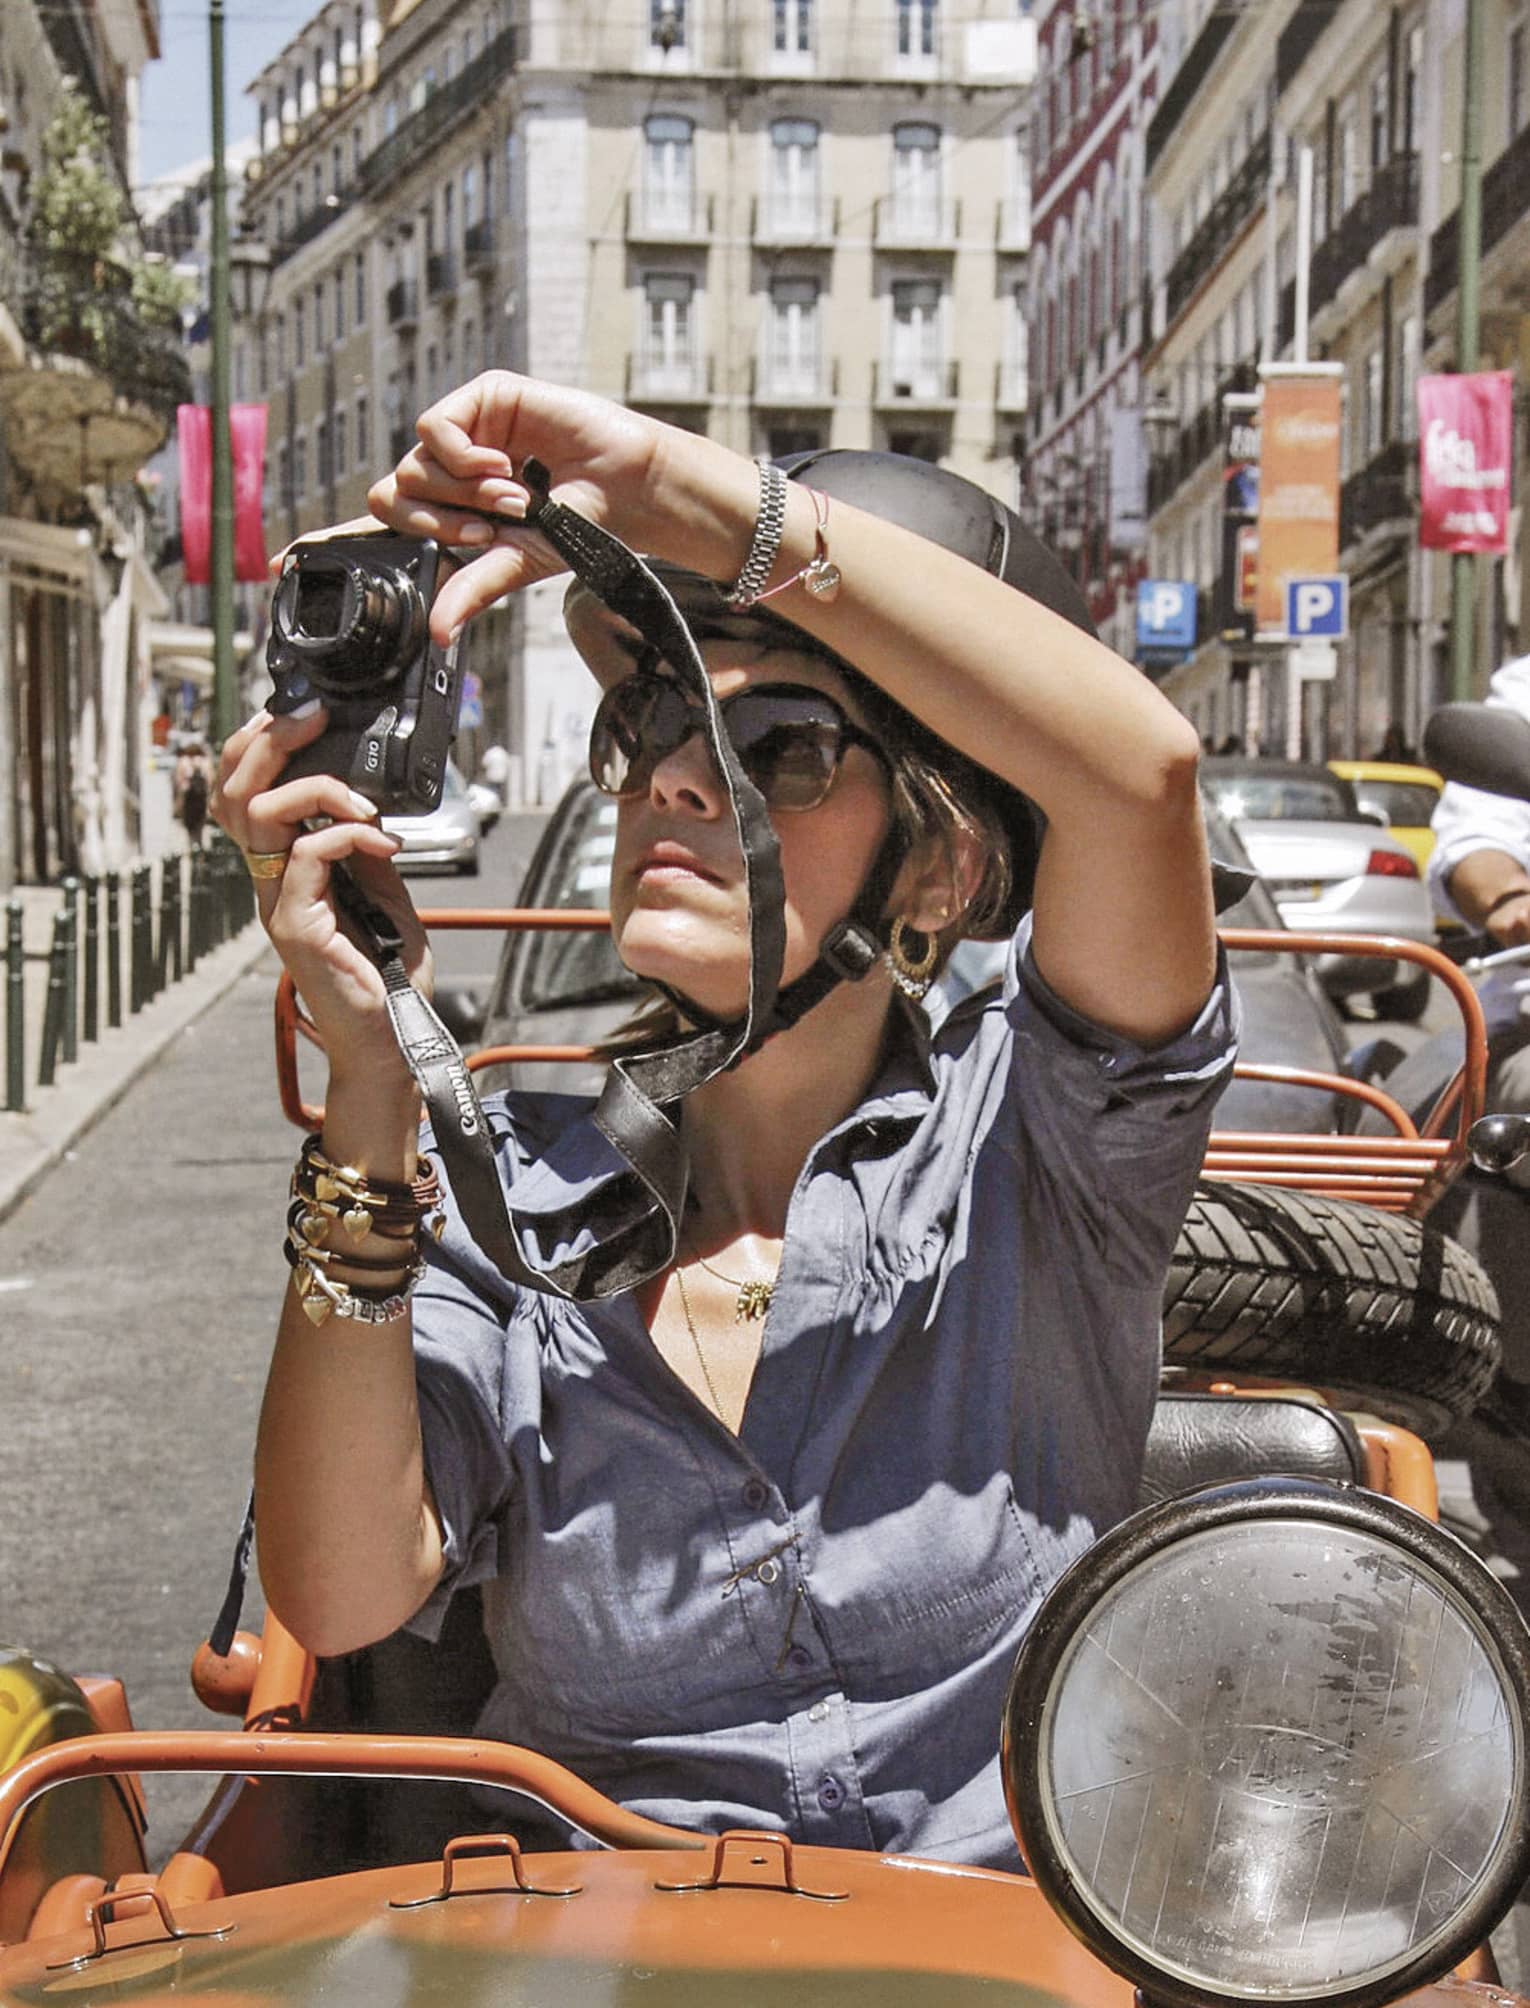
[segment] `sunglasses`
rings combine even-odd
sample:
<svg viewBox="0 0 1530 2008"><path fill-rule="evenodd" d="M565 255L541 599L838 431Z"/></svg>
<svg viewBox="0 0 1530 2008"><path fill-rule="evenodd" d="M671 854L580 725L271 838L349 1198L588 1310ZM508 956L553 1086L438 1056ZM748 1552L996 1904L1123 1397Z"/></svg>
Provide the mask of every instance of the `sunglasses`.
<svg viewBox="0 0 1530 2008"><path fill-rule="evenodd" d="M813 687L782 683L749 687L719 701L724 729L744 771L771 810L804 811L818 806L829 793L848 746L864 745L890 774L888 754L874 738L854 725L834 699ZM596 711L590 734L589 769L596 786L608 796L629 800L647 792L657 765L704 727L704 711L671 678L640 670L607 690Z"/></svg>

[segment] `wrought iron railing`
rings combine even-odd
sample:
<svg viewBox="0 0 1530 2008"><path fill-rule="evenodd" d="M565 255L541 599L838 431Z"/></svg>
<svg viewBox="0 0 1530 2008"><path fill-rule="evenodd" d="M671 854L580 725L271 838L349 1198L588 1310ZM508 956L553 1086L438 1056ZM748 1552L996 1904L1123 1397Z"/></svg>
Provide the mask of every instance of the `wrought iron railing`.
<svg viewBox="0 0 1530 2008"><path fill-rule="evenodd" d="M1408 528L1415 514L1417 443L1400 438L1389 443L1343 483L1340 493L1340 547L1345 550L1369 533L1388 523Z"/></svg>
<svg viewBox="0 0 1530 2008"><path fill-rule="evenodd" d="M1214 6L1171 81L1149 125L1146 140L1146 167L1149 172L1200 88L1239 17L1239 10Z"/></svg>
<svg viewBox="0 0 1530 2008"><path fill-rule="evenodd" d="M434 147L452 126L487 95L502 78L514 69L517 58L517 30L512 26L502 31L473 62L447 83L438 87L418 110L412 114L363 161L358 178L363 190L374 195Z"/></svg>
<svg viewBox="0 0 1530 2008"><path fill-rule="evenodd" d="M1265 198L1271 163L1271 136L1266 129L1169 269L1166 281L1166 323L1171 325L1204 277L1210 273L1249 218L1259 209Z"/></svg>
<svg viewBox="0 0 1530 2008"><path fill-rule="evenodd" d="M23 335L36 350L70 356L89 365L110 381L119 394L169 419L179 403L191 401L192 385L178 321L146 311L134 297L132 270L111 260L61 252L33 253L27 264L21 318Z"/></svg>
<svg viewBox="0 0 1530 2008"><path fill-rule="evenodd" d="M1309 285L1309 309L1314 314L1332 299L1346 279L1365 263L1371 251L1391 230L1416 226L1418 219L1418 186L1417 155L1399 155L1378 168L1369 188L1359 197L1312 256Z"/></svg>
<svg viewBox="0 0 1530 2008"><path fill-rule="evenodd" d="M1343 0L1303 0L1282 31L1276 47L1276 74L1277 94L1283 93L1298 74L1307 57L1337 16Z"/></svg>
<svg viewBox="0 0 1530 2008"><path fill-rule="evenodd" d="M1530 125L1524 127L1483 176L1481 248L1485 256L1516 220L1530 211ZM1459 208L1444 219L1431 235L1428 273L1425 286L1425 311L1431 313L1457 286L1459 275Z"/></svg>

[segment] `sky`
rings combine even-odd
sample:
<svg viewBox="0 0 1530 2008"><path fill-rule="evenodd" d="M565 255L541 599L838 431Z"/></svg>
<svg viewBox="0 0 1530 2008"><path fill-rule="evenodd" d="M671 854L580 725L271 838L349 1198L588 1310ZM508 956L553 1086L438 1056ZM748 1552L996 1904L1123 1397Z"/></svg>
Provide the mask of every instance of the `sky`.
<svg viewBox="0 0 1530 2008"><path fill-rule="evenodd" d="M146 184L188 163L211 157L207 9L193 0L161 0L160 21L161 58L146 65L142 80L140 127L140 174ZM254 134L254 105L244 95L245 87L317 11L321 0L225 0L225 111L228 142Z"/></svg>

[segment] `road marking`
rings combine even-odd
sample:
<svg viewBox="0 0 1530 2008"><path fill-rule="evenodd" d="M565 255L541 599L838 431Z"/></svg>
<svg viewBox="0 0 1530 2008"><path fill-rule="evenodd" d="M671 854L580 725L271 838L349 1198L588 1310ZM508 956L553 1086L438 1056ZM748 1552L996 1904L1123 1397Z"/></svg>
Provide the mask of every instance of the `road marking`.
<svg viewBox="0 0 1530 2008"><path fill-rule="evenodd" d="M0 1278L0 1293L25 1291L33 1287L33 1279L24 1277Z"/></svg>

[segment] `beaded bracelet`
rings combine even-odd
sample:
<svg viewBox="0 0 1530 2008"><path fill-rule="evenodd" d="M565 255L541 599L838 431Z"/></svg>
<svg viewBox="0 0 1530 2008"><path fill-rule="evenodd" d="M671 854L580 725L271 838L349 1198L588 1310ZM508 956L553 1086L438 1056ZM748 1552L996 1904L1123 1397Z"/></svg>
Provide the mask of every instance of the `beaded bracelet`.
<svg viewBox="0 0 1530 2008"><path fill-rule="evenodd" d="M332 1315L346 1321L374 1325L392 1322L406 1313L412 1290L426 1268L422 1259L412 1264L398 1284L386 1290L369 1290L335 1281L325 1273L311 1248L294 1251L293 1260L295 1288L304 1313L315 1326L321 1326Z"/></svg>

